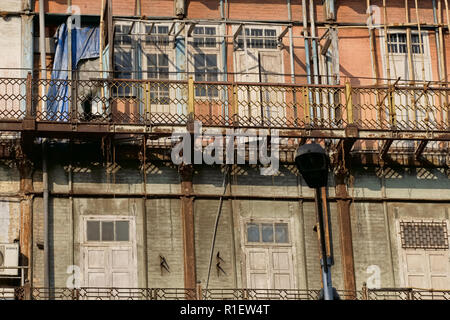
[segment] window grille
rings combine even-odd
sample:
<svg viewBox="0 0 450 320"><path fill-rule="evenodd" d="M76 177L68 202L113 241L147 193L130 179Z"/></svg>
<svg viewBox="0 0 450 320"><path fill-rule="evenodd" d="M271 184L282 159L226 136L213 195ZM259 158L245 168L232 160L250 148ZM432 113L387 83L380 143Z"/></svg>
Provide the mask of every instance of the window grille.
<svg viewBox="0 0 450 320"><path fill-rule="evenodd" d="M401 239L402 243L402 248L407 249L411 248L416 249L449 249L447 227L446 222L407 222L402 221L400 224Z"/></svg>

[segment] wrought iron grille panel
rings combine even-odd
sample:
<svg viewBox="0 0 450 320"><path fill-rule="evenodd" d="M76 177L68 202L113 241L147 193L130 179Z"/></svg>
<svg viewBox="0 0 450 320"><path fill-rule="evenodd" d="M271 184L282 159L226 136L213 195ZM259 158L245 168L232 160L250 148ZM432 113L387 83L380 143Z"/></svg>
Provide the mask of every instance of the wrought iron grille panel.
<svg viewBox="0 0 450 320"><path fill-rule="evenodd" d="M446 222L426 222L422 221L408 222L401 221L400 225L402 248L409 249L409 248L416 249L448 249L449 247L448 241L447 224Z"/></svg>
<svg viewBox="0 0 450 320"><path fill-rule="evenodd" d="M26 300L30 299L35 300L318 300L320 296L320 290L312 289L307 290L303 289L256 289L234 288L211 289L161 288L86 288L72 289L66 288L16 287L14 288L9 288L3 293L0 289L0 300L11 299L22 300ZM337 290L341 300L450 300L450 290L439 290L411 288L391 288L369 289L363 286L362 290L351 291L345 290Z"/></svg>
<svg viewBox="0 0 450 320"><path fill-rule="evenodd" d="M309 128L333 130L343 129L350 124L355 124L360 130L398 130L428 132L433 131L448 132L450 112L449 106L450 88L444 86L438 87L389 86L309 85L297 85L278 83L260 83L197 81L153 79L141 80L123 79L61 80L55 79L48 80L27 78L0 78L0 121L21 121L26 117L45 122L169 125L176 126L185 125L189 117L200 120L205 126L275 128Z"/></svg>

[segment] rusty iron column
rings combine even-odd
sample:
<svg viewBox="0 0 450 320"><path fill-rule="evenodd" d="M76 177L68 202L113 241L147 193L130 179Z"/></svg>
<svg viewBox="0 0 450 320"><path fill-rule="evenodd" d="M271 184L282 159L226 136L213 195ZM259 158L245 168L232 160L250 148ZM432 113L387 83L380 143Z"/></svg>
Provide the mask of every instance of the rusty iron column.
<svg viewBox="0 0 450 320"><path fill-rule="evenodd" d="M28 271L23 271L25 281L29 284L32 280L31 270L32 270L32 211L33 195L33 184L32 180L33 170L33 164L27 156L30 152L32 143L32 139L26 135L23 134L20 145L16 150L16 158L20 176L20 188L19 192L20 196L20 213L21 219L19 244L20 246L20 266L28 266Z"/></svg>
<svg viewBox="0 0 450 320"><path fill-rule="evenodd" d="M344 287L346 291L356 292L354 261L352 239L352 235L350 211L350 202L345 180L346 175L342 173L338 173L335 177L336 187L336 195L338 198L337 202L338 210L338 217L340 229L340 240L341 248L342 264L344 279ZM349 299L355 299L357 296L350 297L354 295L349 295Z"/></svg>
<svg viewBox="0 0 450 320"><path fill-rule="evenodd" d="M193 194L193 166L190 164L181 164L179 168L179 172L181 180L181 190L182 194L181 199L181 215L183 234L184 264L184 286L188 289L195 289L197 282L196 268L195 249L194 217L194 208L193 203L194 199Z"/></svg>

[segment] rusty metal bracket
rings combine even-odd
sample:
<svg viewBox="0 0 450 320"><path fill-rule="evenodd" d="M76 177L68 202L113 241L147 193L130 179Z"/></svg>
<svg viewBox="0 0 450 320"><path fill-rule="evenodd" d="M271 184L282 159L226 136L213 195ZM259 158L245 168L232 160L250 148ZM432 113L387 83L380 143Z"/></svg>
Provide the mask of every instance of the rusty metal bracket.
<svg viewBox="0 0 450 320"><path fill-rule="evenodd" d="M418 160L421 156L421 155L426 147L429 141L427 140L422 140L417 147L414 153L416 159Z"/></svg>
<svg viewBox="0 0 450 320"><path fill-rule="evenodd" d="M383 144L382 145L379 156L380 159L385 159L390 147L392 144L394 140L385 140Z"/></svg>

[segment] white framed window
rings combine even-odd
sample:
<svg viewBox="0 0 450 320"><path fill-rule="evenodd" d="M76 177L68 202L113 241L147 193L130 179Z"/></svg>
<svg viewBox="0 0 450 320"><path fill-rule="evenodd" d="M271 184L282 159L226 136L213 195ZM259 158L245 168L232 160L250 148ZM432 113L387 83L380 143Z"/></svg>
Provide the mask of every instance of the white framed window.
<svg viewBox="0 0 450 320"><path fill-rule="evenodd" d="M286 222L254 222L252 221L245 224L245 231L246 243L249 244L282 245L289 245L291 241L289 234L289 224Z"/></svg>
<svg viewBox="0 0 450 320"><path fill-rule="evenodd" d="M85 238L87 242L130 242L130 221L121 219L122 220L98 220L90 219L86 221L86 231Z"/></svg>
<svg viewBox="0 0 450 320"><path fill-rule="evenodd" d="M147 79L168 80L170 76L169 69L169 53L162 53L150 52L145 54L145 62L146 75ZM166 83L156 82L151 82L150 87L150 93L151 103L161 105L168 105L170 101L169 98L169 87Z"/></svg>
<svg viewBox="0 0 450 320"><path fill-rule="evenodd" d="M131 46L132 44L132 38L130 34L131 29L131 25L129 24L116 24L114 27L114 45L117 46Z"/></svg>
<svg viewBox="0 0 450 320"><path fill-rule="evenodd" d="M189 53L190 65L194 68L194 81L218 81L221 68L221 65L219 57L219 48L217 39L218 33L217 26L203 26L199 25L194 27L192 34L192 39L189 40ZM195 92L196 97L213 99L219 97L219 91L217 86L205 85L196 85Z"/></svg>
<svg viewBox="0 0 450 320"><path fill-rule="evenodd" d="M145 28L145 33L147 34L145 37L145 45L148 46L166 47L169 46L170 40L168 33L169 33L169 26L167 25L156 25L158 26L152 25L146 25Z"/></svg>
<svg viewBox="0 0 450 320"><path fill-rule="evenodd" d="M193 47L198 48L216 48L217 46L216 36L217 34L217 28L213 26L195 26L193 32L193 40L191 44Z"/></svg>
<svg viewBox="0 0 450 320"><path fill-rule="evenodd" d="M116 24L114 27L114 53L113 58L114 74L114 78L119 79L132 79L135 68L135 56L133 39L130 33L131 29L131 24ZM127 97L133 96L134 94L131 86L121 85L113 88L112 92L114 96Z"/></svg>
<svg viewBox="0 0 450 320"><path fill-rule="evenodd" d="M219 68L218 67L218 54L195 53L194 56L195 81L217 81L218 79ZM195 92L196 96L205 97L218 97L218 90L215 86L201 85L197 85Z"/></svg>
<svg viewBox="0 0 450 320"><path fill-rule="evenodd" d="M407 49L407 34L403 32L397 32L393 33L388 33L388 52L395 54L407 54L408 50ZM419 33L411 33L411 52L414 54L424 54L424 48L423 44L424 40L422 38L422 47L420 44Z"/></svg>
<svg viewBox="0 0 450 320"><path fill-rule="evenodd" d="M277 29L268 27L245 27L245 38L241 30L237 38L237 49L244 49L244 38L246 39L247 49L277 49Z"/></svg>

